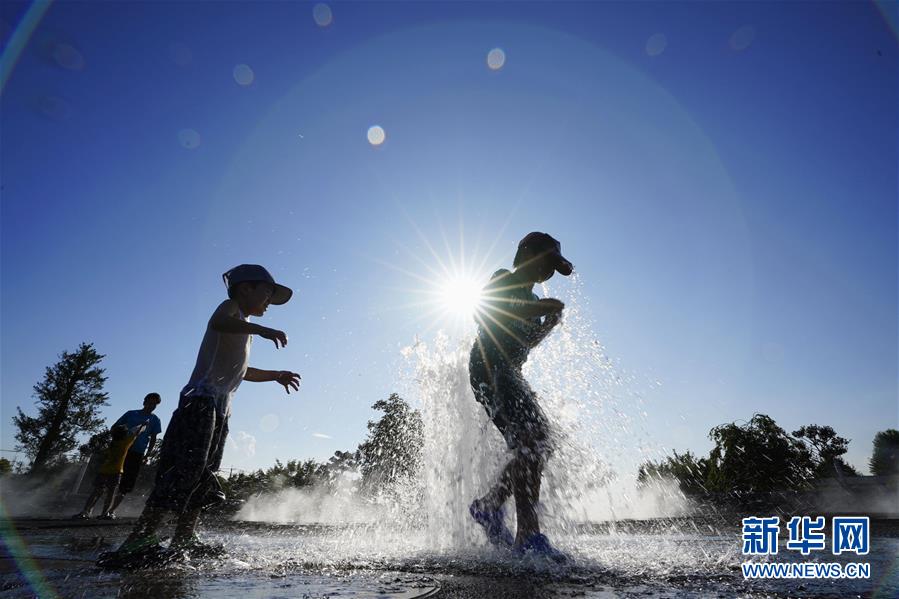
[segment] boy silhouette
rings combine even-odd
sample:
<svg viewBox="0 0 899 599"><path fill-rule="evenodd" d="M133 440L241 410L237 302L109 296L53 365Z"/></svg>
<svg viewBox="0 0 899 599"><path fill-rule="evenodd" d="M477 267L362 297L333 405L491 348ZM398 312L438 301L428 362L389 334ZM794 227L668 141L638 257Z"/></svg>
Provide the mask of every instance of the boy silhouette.
<svg viewBox="0 0 899 599"><path fill-rule="evenodd" d="M547 281L556 271L568 277L573 269L572 264L562 256L559 242L546 233L534 232L522 238L513 262L514 271L500 269L493 274L482 295L482 305L477 313L478 335L471 352L469 366L470 380L475 396L502 435L513 456L503 469L497 481L485 495L474 500L470 506L470 515L483 527L491 543L512 545L516 551L543 554L558 560L564 560L564 554L555 549L541 532L536 507L539 498L542 472L551 448L547 418L538 403L536 395L522 375L522 368L531 349L541 342L560 321L564 303L552 298L540 299L533 292L534 284ZM512 496L516 499L517 533L514 538L504 524L503 504Z"/></svg>
<svg viewBox="0 0 899 599"><path fill-rule="evenodd" d="M180 557L206 557L224 554L224 547L202 543L195 533L201 510L226 500L216 477L226 443L232 396L243 380L254 382L277 381L288 393L299 388L300 376L294 372L262 370L248 366L252 334L275 342L276 349L287 345L287 336L284 332L249 322L249 316L262 317L269 305L282 305L291 298L292 290L276 282L266 269L258 265L243 264L222 275L229 295L216 309L209 320L192 375L181 393L178 406L167 427L154 486L142 514L130 535L118 550L101 555L97 564L106 567L121 567ZM166 515L171 513L177 516L177 525L168 550L163 550L155 533Z"/></svg>

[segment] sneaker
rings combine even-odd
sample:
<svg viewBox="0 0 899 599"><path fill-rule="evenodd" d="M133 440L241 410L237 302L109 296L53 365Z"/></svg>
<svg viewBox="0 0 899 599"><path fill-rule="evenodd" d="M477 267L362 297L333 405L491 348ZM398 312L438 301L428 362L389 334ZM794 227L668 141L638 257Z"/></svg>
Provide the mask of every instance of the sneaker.
<svg viewBox="0 0 899 599"><path fill-rule="evenodd" d="M197 535L193 535L185 540L173 541L170 545L170 550L177 552L191 559L198 559L217 558L225 556L228 553L223 545L215 543L205 543L201 541Z"/></svg>
<svg viewBox="0 0 899 599"><path fill-rule="evenodd" d="M71 517L72 520L85 520L89 519L89 515L83 512L78 513L72 516Z"/></svg>
<svg viewBox="0 0 899 599"><path fill-rule="evenodd" d="M547 537L540 532L529 537L526 541L516 548L516 551L524 555L531 555L545 557L560 564L566 562L570 559L568 555L552 546Z"/></svg>
<svg viewBox="0 0 899 599"><path fill-rule="evenodd" d="M494 511L485 509L481 500L477 499L470 504L469 513L474 520L483 527L487 536L489 541L494 545L504 544L508 546L512 545L514 541L514 537L505 524L504 519L504 512L502 508Z"/></svg>
<svg viewBox="0 0 899 599"><path fill-rule="evenodd" d="M107 513L97 517L98 520L113 520L117 519L116 515L112 513Z"/></svg>

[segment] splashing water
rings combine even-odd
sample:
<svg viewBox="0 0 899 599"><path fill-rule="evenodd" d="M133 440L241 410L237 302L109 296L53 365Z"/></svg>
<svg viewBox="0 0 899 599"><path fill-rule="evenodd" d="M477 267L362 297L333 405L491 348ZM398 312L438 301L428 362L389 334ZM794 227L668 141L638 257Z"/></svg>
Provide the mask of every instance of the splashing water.
<svg viewBox="0 0 899 599"><path fill-rule="evenodd" d="M574 534L580 524L613 518L636 498L610 486L619 478L610 462L632 461L636 451L638 411L642 409L633 378L621 375L598 340L586 315L587 306L580 291L580 284L575 276L569 293L561 298L567 303L563 324L532 352L523 370L550 420L556 447L546 466L541 495L541 523L550 534L566 536ZM403 378L412 384L404 392L420 408L424 421L425 441L420 475L427 521L425 529L429 546L443 550L468 548L483 543L483 533L467 516L467 508L472 499L485 493L511 455L481 405L476 402L469 384L468 358L473 338L455 339L440 333L430 344L420 341L403 351L411 372ZM668 490L666 515L678 515L686 510L686 501L675 489ZM632 507L626 516L640 515Z"/></svg>
<svg viewBox="0 0 899 599"><path fill-rule="evenodd" d="M373 544L395 548L397 554L420 551L442 554L487 550L483 531L468 516L468 504L487 490L511 455L482 406L476 402L469 383L468 358L474 334L458 338L440 332L429 342L419 340L402 350L404 365L398 377L401 395L422 412L424 439L420 467L414 477L398 481L393 488L375 498L360 498L350 482L326 493L317 489L289 489L251 499L236 517L240 520L318 524L365 525L365 534L347 528L343 541L359 549L359 538L372 539L372 528L378 530ZM655 488L643 505L610 464L631 461L642 452L635 429L640 425L641 400L633 377L623 375L606 354L586 315L588 307L575 275L567 293L560 296L567 303L563 323L534 351L523 369L550 420L556 445L544 472L540 509L542 528L564 545L570 543L583 525L616 518L655 515L679 516L687 511L687 503L675 486ZM514 509L505 510L513 517L509 524L514 530ZM652 504L660 499L665 511Z"/></svg>

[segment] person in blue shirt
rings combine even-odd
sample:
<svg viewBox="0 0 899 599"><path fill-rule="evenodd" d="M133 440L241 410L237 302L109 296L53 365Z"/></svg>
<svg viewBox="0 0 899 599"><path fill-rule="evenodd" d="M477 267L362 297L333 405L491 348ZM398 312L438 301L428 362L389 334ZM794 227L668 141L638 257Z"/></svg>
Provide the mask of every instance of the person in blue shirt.
<svg viewBox="0 0 899 599"><path fill-rule="evenodd" d="M125 495L133 490L141 467L155 445L157 436L162 431L160 419L152 413L161 402L161 396L153 391L145 396L142 409L128 411L119 418L114 425L125 425L128 429L145 424L143 431L131 446L125 458L122 476L119 484L117 493L110 509L99 518L106 519L115 519L115 511L123 500Z"/></svg>

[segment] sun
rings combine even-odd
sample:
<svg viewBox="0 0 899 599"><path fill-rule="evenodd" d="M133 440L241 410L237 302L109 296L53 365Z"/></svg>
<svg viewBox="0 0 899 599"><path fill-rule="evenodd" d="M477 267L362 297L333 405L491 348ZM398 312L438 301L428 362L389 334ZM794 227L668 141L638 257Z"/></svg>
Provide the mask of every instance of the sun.
<svg viewBox="0 0 899 599"><path fill-rule="evenodd" d="M473 320L482 300L482 283L473 275L451 275L437 284L437 298L443 311L454 319L463 320Z"/></svg>
<svg viewBox="0 0 899 599"><path fill-rule="evenodd" d="M409 326L420 327L416 335L425 336L432 332L463 338L472 335L480 325L484 312L484 289L490 279L488 266L501 262L503 257L493 254L499 240L495 240L486 248L480 238L466 240L461 224L458 233L458 245L451 243L443 229L426 235L411 219L406 217L418 239L419 247L411 247L399 239L394 241L400 255L405 254L410 264L400 264L397 259L385 260L368 255L373 262L402 274L410 285L390 286L391 291L402 300L391 303L388 309L407 311ZM434 240L442 242L435 247Z"/></svg>

